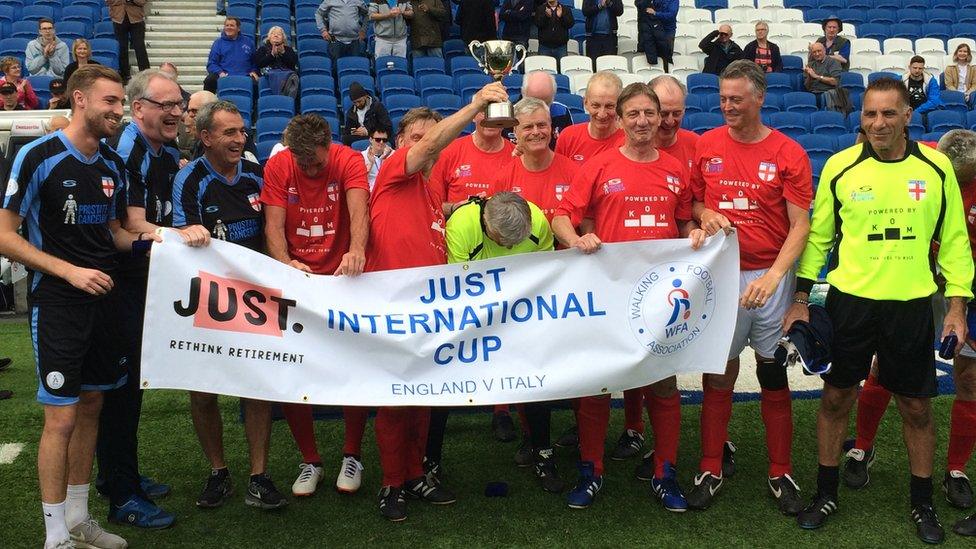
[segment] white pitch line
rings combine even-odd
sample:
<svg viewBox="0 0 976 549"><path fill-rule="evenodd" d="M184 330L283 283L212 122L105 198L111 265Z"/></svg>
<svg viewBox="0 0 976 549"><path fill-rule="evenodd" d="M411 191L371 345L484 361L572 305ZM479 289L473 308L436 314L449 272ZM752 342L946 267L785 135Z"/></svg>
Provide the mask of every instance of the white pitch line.
<svg viewBox="0 0 976 549"><path fill-rule="evenodd" d="M22 451L24 447L24 443L5 443L0 445L0 465L9 464L13 462L19 455Z"/></svg>

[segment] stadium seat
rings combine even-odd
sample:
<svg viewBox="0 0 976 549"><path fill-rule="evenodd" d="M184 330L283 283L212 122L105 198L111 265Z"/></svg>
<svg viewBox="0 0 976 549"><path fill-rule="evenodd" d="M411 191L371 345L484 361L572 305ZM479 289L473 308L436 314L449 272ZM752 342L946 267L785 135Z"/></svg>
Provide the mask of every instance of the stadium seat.
<svg viewBox="0 0 976 549"><path fill-rule="evenodd" d="M432 57L417 57L413 59L413 77L418 78L431 74L445 74L444 60L442 58Z"/></svg>
<svg viewBox="0 0 976 549"><path fill-rule="evenodd" d="M846 119L848 128L852 132L856 132L861 128L860 119L861 111L855 110L847 115Z"/></svg>
<svg viewBox="0 0 976 549"><path fill-rule="evenodd" d="M11 28L10 36L14 38L24 38L28 40L32 40L38 36L38 24L33 21L16 21L12 23Z"/></svg>
<svg viewBox="0 0 976 549"><path fill-rule="evenodd" d="M784 73L802 73L804 64L803 58L792 55L783 55L782 57Z"/></svg>
<svg viewBox="0 0 976 549"><path fill-rule="evenodd" d="M375 60L376 76L379 78L389 75L395 74L404 75L410 75L407 59L403 57L395 56L384 56Z"/></svg>
<svg viewBox="0 0 976 549"><path fill-rule="evenodd" d="M473 60L470 55L467 45L461 40L457 39L450 39L443 42L442 51L445 59L449 61L457 56L465 56Z"/></svg>
<svg viewBox="0 0 976 549"><path fill-rule="evenodd" d="M780 73L766 73L767 87L767 91L774 93L788 93L794 91L792 79L788 74Z"/></svg>
<svg viewBox="0 0 976 549"><path fill-rule="evenodd" d="M290 20L278 19L272 19L262 20L257 38L259 42L265 39L272 28L276 26L281 28L284 31L286 38L291 36L290 25Z"/></svg>
<svg viewBox="0 0 976 549"><path fill-rule="evenodd" d="M887 9L893 11L902 8L902 0L874 0L874 7L878 9Z"/></svg>
<svg viewBox="0 0 976 549"><path fill-rule="evenodd" d="M945 41L941 39L929 37L927 38L920 38L915 41L914 47L916 55L927 56L942 56L946 55Z"/></svg>
<svg viewBox="0 0 976 549"><path fill-rule="evenodd" d="M235 94L249 97L253 97L253 79L248 76L239 76L229 75L217 80L217 92L218 96L222 97L226 94Z"/></svg>
<svg viewBox="0 0 976 549"><path fill-rule="evenodd" d="M558 62L554 57L542 55L534 55L526 58L525 62L523 66L526 73L536 70L546 70L554 73L559 72L558 67Z"/></svg>
<svg viewBox="0 0 976 549"><path fill-rule="evenodd" d="M955 90L943 90L940 95L943 105L943 109L957 112L966 113L969 109L963 93Z"/></svg>
<svg viewBox="0 0 976 549"><path fill-rule="evenodd" d="M57 36L67 43L67 42L82 38L87 39L91 35L88 24L80 21L63 21L57 23Z"/></svg>
<svg viewBox="0 0 976 549"><path fill-rule="evenodd" d="M476 93L487 84L493 81L492 78L484 74L467 74L455 77L455 85L456 93L466 102Z"/></svg>
<svg viewBox="0 0 976 549"><path fill-rule="evenodd" d="M918 30L920 25L913 23L896 23L891 26L889 32L890 36L898 38L906 38L913 41L919 37Z"/></svg>
<svg viewBox="0 0 976 549"><path fill-rule="evenodd" d="M770 125L790 137L795 139L799 136L809 133L810 129L806 118L803 113L795 112L780 112L769 115Z"/></svg>
<svg viewBox="0 0 976 549"><path fill-rule="evenodd" d="M233 102L238 109L247 127L250 127L252 123L252 101L250 97L247 97L233 93L219 96L223 99Z"/></svg>
<svg viewBox="0 0 976 549"><path fill-rule="evenodd" d="M837 151L840 151L855 145L857 139L858 133L847 133L837 136L836 137L837 147Z"/></svg>
<svg viewBox="0 0 976 549"><path fill-rule="evenodd" d="M700 73L698 74L692 74L688 76L687 85L689 93L709 93L713 92L717 93L719 90L719 83L718 78L715 74Z"/></svg>
<svg viewBox="0 0 976 549"><path fill-rule="evenodd" d="M962 23L976 23L976 9L970 8L963 9L957 9L955 12L955 22Z"/></svg>
<svg viewBox="0 0 976 549"><path fill-rule="evenodd" d="M59 35L61 32L61 22L70 21L75 21L84 23L90 29L94 23L94 16L90 6L82 5L67 5L62 8L60 22L55 26Z"/></svg>
<svg viewBox="0 0 976 549"><path fill-rule="evenodd" d="M555 101L563 104L569 108L574 118L575 118L577 114L581 114L585 112L582 97L578 95L569 93L557 93L555 96Z"/></svg>
<svg viewBox="0 0 976 549"><path fill-rule="evenodd" d="M339 94L343 97L347 96L349 87L353 82L357 82L372 95L376 97L376 87L374 79L370 76L361 74L349 74L344 76L340 76L338 81L339 87Z"/></svg>
<svg viewBox="0 0 976 549"><path fill-rule="evenodd" d="M877 79L885 77L892 78L900 80L900 74L895 74L897 73L879 71L870 73L867 80L868 84L872 83Z"/></svg>
<svg viewBox="0 0 976 549"><path fill-rule="evenodd" d="M721 112L720 98L718 92L699 94L701 107L703 112L707 112L720 114Z"/></svg>
<svg viewBox="0 0 976 549"><path fill-rule="evenodd" d="M897 21L902 24L912 24L916 26L920 26L927 20L923 12L917 9L906 9L904 8L897 11L896 16Z"/></svg>
<svg viewBox="0 0 976 549"><path fill-rule="evenodd" d="M303 94L300 101L301 111L304 114L312 113L317 114L323 117L334 117L338 118L339 114L336 98L329 95L320 94L312 95L307 95Z"/></svg>
<svg viewBox="0 0 976 549"><path fill-rule="evenodd" d="M272 150L277 143L276 141L267 140L265 141L259 141L255 144L257 153L258 163L265 164L270 157Z"/></svg>
<svg viewBox="0 0 976 549"><path fill-rule="evenodd" d="M336 93L335 81L331 76L323 74L313 74L309 75L303 74L300 82L301 92L303 96L312 95L319 95L323 94L335 97Z"/></svg>
<svg viewBox="0 0 976 549"><path fill-rule="evenodd" d="M369 147L369 139L360 139L353 142L349 146L358 152L361 152L365 150Z"/></svg>
<svg viewBox="0 0 976 549"><path fill-rule="evenodd" d="M781 112L783 109L783 97L784 93L780 92L767 92L765 99L761 108L761 112L764 114L770 114L774 112Z"/></svg>
<svg viewBox="0 0 976 549"><path fill-rule="evenodd" d="M257 19L257 10L255 4L233 4L227 6L227 16L231 16L239 18L242 24L242 29L244 23L255 24Z"/></svg>
<svg viewBox="0 0 976 549"><path fill-rule="evenodd" d="M945 23L926 23L921 26L920 35L932 39L937 39L944 42L951 38L951 24Z"/></svg>
<svg viewBox="0 0 976 549"><path fill-rule="evenodd" d="M581 56L568 56L560 59L560 73L562 74L569 75L587 73L593 73L593 65L592 61L589 57Z"/></svg>
<svg viewBox="0 0 976 549"><path fill-rule="evenodd" d="M291 10L289 6L284 6L269 4L265 1L262 2L261 18L262 20L275 18L280 19L291 19Z"/></svg>
<svg viewBox="0 0 976 549"><path fill-rule="evenodd" d="M332 60L326 57L310 56L306 56L299 57L299 68L300 74L303 79L308 76L316 75L321 76L332 76Z"/></svg>
<svg viewBox="0 0 976 549"><path fill-rule="evenodd" d="M858 90L863 92L865 89L864 79L862 74L851 72L842 72L840 79L840 86L849 90Z"/></svg>
<svg viewBox="0 0 976 549"><path fill-rule="evenodd" d="M784 111L792 113L810 113L818 110L817 103L817 99L814 94L807 92L792 92L784 95Z"/></svg>
<svg viewBox="0 0 976 549"><path fill-rule="evenodd" d="M431 95L438 94L455 94L454 81L450 76L439 74L431 74L417 77L417 86L422 98L425 100Z"/></svg>
<svg viewBox="0 0 976 549"><path fill-rule="evenodd" d="M811 158L811 169L813 182L813 186L814 192L816 192L824 166L825 166L826 160L822 158L816 157L818 158Z"/></svg>
<svg viewBox="0 0 976 549"><path fill-rule="evenodd" d="M811 131L815 134L830 136L840 135L848 133L847 125L843 114L833 111L819 111L810 113L809 118Z"/></svg>
<svg viewBox="0 0 976 549"><path fill-rule="evenodd" d="M935 131L926 133L921 136L917 141L922 141L936 143L940 140L947 130L943 131Z"/></svg>
<svg viewBox="0 0 976 549"><path fill-rule="evenodd" d="M42 18L56 19L54 10L51 6L39 5L26 5L21 11L21 19L27 21L34 21L36 31L37 24L36 22Z"/></svg>
<svg viewBox="0 0 976 549"><path fill-rule="evenodd" d="M350 75L360 75L372 76L369 59L364 57L352 56L347 57L341 57L336 60L336 65L337 75L340 79L345 76Z"/></svg>
<svg viewBox="0 0 976 549"><path fill-rule="evenodd" d="M524 75L519 73L513 73L504 77L502 81L510 97L517 97L521 95L521 87L524 79Z"/></svg>
<svg viewBox="0 0 976 549"><path fill-rule="evenodd" d="M817 8L804 11L804 18L806 22L818 23L819 24L827 18L833 16L832 10Z"/></svg>
<svg viewBox="0 0 976 549"><path fill-rule="evenodd" d="M917 112L913 112L908 128L910 138L916 140L920 138L926 131L921 114Z"/></svg>
<svg viewBox="0 0 976 549"><path fill-rule="evenodd" d="M387 95L399 94L416 94L416 84L413 77L405 74L390 74L379 78L379 87L384 99Z"/></svg>
<svg viewBox="0 0 976 549"><path fill-rule="evenodd" d="M976 24L972 23L956 23L952 25L952 36L963 37L972 37L976 36Z"/></svg>
<svg viewBox="0 0 976 549"><path fill-rule="evenodd" d="M685 115L703 112L703 107L701 103L701 96L689 94L686 96L685 107Z"/></svg>
<svg viewBox="0 0 976 549"><path fill-rule="evenodd" d="M286 117L271 116L263 117L259 117L256 124L256 142L271 141L275 143L281 141L282 135L290 119Z"/></svg>
<svg viewBox="0 0 976 549"><path fill-rule="evenodd" d="M455 77L466 75L478 75L487 76L474 58L469 55L453 57L449 62L450 70L450 74Z"/></svg>
<svg viewBox="0 0 976 549"><path fill-rule="evenodd" d="M23 67L24 64L25 52L29 40L22 38L5 38L0 41L0 57L14 57L20 60Z"/></svg>
<svg viewBox="0 0 976 549"><path fill-rule="evenodd" d="M391 116L401 116L413 108L420 107L422 104L420 98L414 94L399 94L388 96L384 101L384 105Z"/></svg>
<svg viewBox="0 0 976 549"><path fill-rule="evenodd" d="M596 70L597 72L605 70L612 71L618 74L630 72L628 59L621 55L606 55L596 58Z"/></svg>
<svg viewBox="0 0 976 549"><path fill-rule="evenodd" d="M889 38L883 41L883 49L885 55L893 55L910 56L914 54L914 48L913 41L905 38Z"/></svg>
<svg viewBox="0 0 976 549"><path fill-rule="evenodd" d="M719 114L704 112L702 113L695 113L685 116L684 121L688 124L686 128L699 134L724 124L724 118Z"/></svg>
<svg viewBox="0 0 976 549"><path fill-rule="evenodd" d="M271 95L258 98L257 106L258 118L269 117L285 117L292 118L295 114L295 102L293 98L289 96L277 95Z"/></svg>
<svg viewBox="0 0 976 549"><path fill-rule="evenodd" d="M927 128L929 132L945 132L952 129L964 128L966 123L965 115L961 112L945 110L936 110L928 113Z"/></svg>
<svg viewBox="0 0 976 549"><path fill-rule="evenodd" d="M840 18L845 24L851 24L860 25L867 22L866 13L862 10L846 8L845 9L841 9L836 12L836 16Z"/></svg>
<svg viewBox="0 0 976 549"><path fill-rule="evenodd" d="M829 135L822 135L806 134L796 137L796 141L805 149L812 162L813 158L820 158L825 160L835 152L836 144L834 137Z"/></svg>
<svg viewBox="0 0 976 549"><path fill-rule="evenodd" d="M445 116L449 116L461 108L462 104L461 97L453 94L435 94L427 97L425 105Z"/></svg>
<svg viewBox="0 0 976 549"><path fill-rule="evenodd" d="M859 38L872 38L881 42L889 37L888 24L881 24L873 22L863 24L859 28Z"/></svg>

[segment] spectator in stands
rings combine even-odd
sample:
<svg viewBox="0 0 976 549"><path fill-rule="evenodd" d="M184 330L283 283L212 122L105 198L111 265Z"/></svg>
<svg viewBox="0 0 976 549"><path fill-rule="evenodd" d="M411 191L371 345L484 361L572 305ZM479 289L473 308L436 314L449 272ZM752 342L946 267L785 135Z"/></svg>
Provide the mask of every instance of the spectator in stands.
<svg viewBox="0 0 976 549"><path fill-rule="evenodd" d="M783 66L780 50L778 45L767 40L769 30L768 23L764 21L758 21L755 26L755 39L747 44L743 51L743 58L756 62L766 73L777 72L782 72Z"/></svg>
<svg viewBox="0 0 976 549"><path fill-rule="evenodd" d="M205 90L194 92L190 97L186 110L183 114L182 118L178 127L177 142L181 157L181 163L184 163L195 158L194 153L197 148L197 139L195 125L195 119L198 112L201 107L217 100L217 96L213 93Z"/></svg>
<svg viewBox="0 0 976 549"><path fill-rule="evenodd" d="M581 9L585 19L585 26L587 34L586 51L588 56L595 61L600 55L617 55L617 39L618 19L623 13L623 0L584 0Z"/></svg>
<svg viewBox="0 0 976 549"><path fill-rule="evenodd" d="M497 38L495 11L497 0L453 0L453 3L458 4L455 20L460 27L462 40L466 45L475 40L480 41L493 40Z"/></svg>
<svg viewBox="0 0 976 549"><path fill-rule="evenodd" d="M942 105L940 88L937 79L925 71L925 61L923 57L916 55L909 60L909 71L902 75L902 79L909 91L910 105L912 109L922 115L924 121L928 112L939 109Z"/></svg>
<svg viewBox="0 0 976 549"><path fill-rule="evenodd" d="M64 71L63 79L66 83L72 74L80 67L89 64L101 64L91 58L91 46L87 39L79 38L74 40L72 47L72 55L75 60L68 64Z"/></svg>
<svg viewBox="0 0 976 549"><path fill-rule="evenodd" d="M4 57L0 62L0 70L3 74L0 83L11 83L15 85L18 91L18 103L26 110L38 109L39 105L39 100L30 83L27 79L22 77L22 69L20 61L14 57Z"/></svg>
<svg viewBox="0 0 976 549"><path fill-rule="evenodd" d="M333 60L337 60L342 57L357 56L366 56L365 49L367 8L363 0L324 0L319 6L315 13L316 24L323 38L329 42L329 53Z"/></svg>
<svg viewBox="0 0 976 549"><path fill-rule="evenodd" d="M450 21L450 7L445 8L445 4L440 0L411 0L413 11L410 28L410 33L412 52L413 57L427 56L438 57L443 57L442 48L444 37L441 26L445 21Z"/></svg>
<svg viewBox="0 0 976 549"><path fill-rule="evenodd" d="M375 42L374 51L375 58L387 56L407 57L407 38L409 30L407 20L413 17L413 10L409 0L399 0L392 8L387 0L371 0L368 7L369 19L373 25Z"/></svg>
<svg viewBox="0 0 976 549"><path fill-rule="evenodd" d="M69 62L69 58L67 45L56 36L54 22L48 18L41 18L38 22L39 36L28 43L25 53L28 72L32 75L47 75L57 77L64 77L65 69Z"/></svg>
<svg viewBox="0 0 976 549"><path fill-rule="evenodd" d="M442 42L451 39L454 21L451 3L451 0L439 0L445 11L445 15L444 19L440 21L439 26Z"/></svg>
<svg viewBox="0 0 976 549"><path fill-rule="evenodd" d="M824 108L841 112L845 114L850 110L846 91L840 85L840 78L842 71L838 61L826 55L826 51L822 43L814 42L809 45L809 60L807 65L804 69L804 85L807 91L817 95L818 101Z"/></svg>
<svg viewBox="0 0 976 549"><path fill-rule="evenodd" d="M369 189L372 193L376 178L382 164L393 152L390 143L389 137L391 133L390 128L384 127L366 126L369 133L369 144L368 148L362 151L367 173Z"/></svg>
<svg viewBox="0 0 976 549"><path fill-rule="evenodd" d="M255 65L273 94L286 95L296 97L299 89L298 74L298 57L295 51L286 42L284 30L279 26L274 26L269 29L265 42L255 53Z"/></svg>
<svg viewBox="0 0 976 549"><path fill-rule="evenodd" d="M658 56L665 60L664 68L666 72L673 57L674 40L676 32L676 21L679 4L678 0L637 0L635 3L638 10L638 34L639 50L643 51L649 64L657 66Z"/></svg>
<svg viewBox="0 0 976 549"><path fill-rule="evenodd" d="M66 85L64 79L53 79L49 85L49 91L51 95L48 106L48 109L70 109L70 99L67 98L66 93Z"/></svg>
<svg viewBox="0 0 976 549"><path fill-rule="evenodd" d="M849 68L851 45L848 39L838 34L843 31L843 22L835 16L832 16L822 22L822 27L824 32L824 36L817 39L818 42L824 45L827 55L836 60L841 64L842 71L847 71Z"/></svg>
<svg viewBox="0 0 976 549"><path fill-rule="evenodd" d="M367 138L369 134L367 128L371 127L380 128L392 128L392 122L386 109L379 100L371 96L359 82L353 82L349 88L349 96L352 104L346 113L346 119L342 131L342 140L345 145L349 145L354 141Z"/></svg>
<svg viewBox="0 0 976 549"><path fill-rule="evenodd" d="M170 75L174 81L178 83L178 68L174 63L166 61L160 64L159 69L160 70ZM191 94L180 85L180 91L184 101L188 102Z"/></svg>
<svg viewBox="0 0 976 549"><path fill-rule="evenodd" d="M547 0L539 6L535 13L535 24L538 30L538 38L539 42L538 51L539 55L547 55L559 59L567 55L567 45L569 38L569 30L574 26L574 18L570 8L562 4L557 0Z"/></svg>
<svg viewBox="0 0 976 549"><path fill-rule="evenodd" d="M504 0L499 11L499 20L503 23L501 27L501 38L528 47L528 41L530 36L534 18L534 0Z"/></svg>
<svg viewBox="0 0 976 549"><path fill-rule="evenodd" d="M571 113L568 107L562 103L555 101L555 96L557 92L557 84L553 74L544 70L535 70L525 75L521 89L521 98L532 97L542 100L549 106L552 130L550 148L555 149L557 139L561 131L573 125ZM506 129L504 135L508 140L515 142L513 129Z"/></svg>
<svg viewBox="0 0 976 549"><path fill-rule="evenodd" d="M242 36L240 30L240 19L236 17L227 17L224 22L222 34L212 45L207 64L207 70L208 74L204 81L204 89L216 93L218 79L231 75L250 75L255 81L259 78L253 59L254 54L253 41L251 37Z"/></svg>
<svg viewBox="0 0 976 549"><path fill-rule="evenodd" d="M5 83L0 86L0 99L3 99L0 103L0 108L5 111L25 110L18 102L16 86L10 83Z"/></svg>
<svg viewBox="0 0 976 549"><path fill-rule="evenodd" d="M58 115L50 118L47 125L46 133L53 133L57 131L61 130L65 128L69 125L70 121L67 117Z"/></svg>
<svg viewBox="0 0 976 549"><path fill-rule="evenodd" d="M732 27L727 24L723 24L716 30L712 31L701 40L699 47L707 56L704 63L703 73L708 73L718 75L733 61L743 58L743 51L739 45L732 40Z"/></svg>
<svg viewBox="0 0 976 549"><path fill-rule="evenodd" d="M109 15L112 21L115 36L118 43L119 55L119 73L127 83L130 76L129 46L135 51L139 71L148 69L150 65L145 42L145 34L146 30L144 8L147 0L106 0L109 10Z"/></svg>
<svg viewBox="0 0 976 549"><path fill-rule="evenodd" d="M976 97L972 93L976 88L976 66L972 65L972 54L969 45L964 42L958 45L953 54L953 64L946 66L943 73L944 89L958 91L964 93L966 101L972 109L973 101Z"/></svg>

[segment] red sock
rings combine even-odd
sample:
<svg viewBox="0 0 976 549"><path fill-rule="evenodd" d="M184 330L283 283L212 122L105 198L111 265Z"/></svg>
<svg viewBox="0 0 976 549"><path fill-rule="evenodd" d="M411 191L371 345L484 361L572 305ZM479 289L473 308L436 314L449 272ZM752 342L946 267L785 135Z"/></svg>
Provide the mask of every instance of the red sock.
<svg viewBox="0 0 976 549"><path fill-rule="evenodd" d="M976 401L962 401L957 398L953 402L951 414L951 423L948 450L947 470L964 471L967 463L971 456L976 445Z"/></svg>
<svg viewBox="0 0 976 549"><path fill-rule="evenodd" d="M407 444L407 436L406 427L409 408L399 407L378 407L374 425L382 472L382 486L388 486L401 487L406 479L406 471L403 466L403 459Z"/></svg>
<svg viewBox="0 0 976 549"><path fill-rule="evenodd" d="M662 478L664 474L665 461L676 467L676 463L680 435L681 407L680 394L676 392L672 395L662 398L655 395L651 396L648 405L649 416L654 436L654 452L655 478Z"/></svg>
<svg viewBox="0 0 976 549"><path fill-rule="evenodd" d="M403 456L404 462L403 467L406 473L406 480L410 480L424 475L423 464L430 421L430 407L411 407L407 424L408 437L405 445L406 451Z"/></svg>
<svg viewBox="0 0 976 549"><path fill-rule="evenodd" d="M645 426L643 420L643 406L644 402L642 388L636 388L624 391L624 400L625 428L632 430L640 434L644 434Z"/></svg>
<svg viewBox="0 0 976 549"><path fill-rule="evenodd" d="M761 415L765 427L767 450L769 462L769 477L774 478L787 474L792 474L791 459L791 449L793 430L791 396L789 387L778 390L769 390L763 389L761 393Z"/></svg>
<svg viewBox="0 0 976 549"><path fill-rule="evenodd" d="M872 448L879 425L891 398L891 393L880 385L876 376L870 374L862 388L858 399L856 417L856 436L854 448L865 450Z"/></svg>
<svg viewBox="0 0 976 549"><path fill-rule="evenodd" d="M321 463L321 458L318 452L313 425L312 405L281 403L282 410L287 422L305 463Z"/></svg>
<svg viewBox="0 0 976 549"><path fill-rule="evenodd" d="M520 422L521 429L524 436L527 437L530 435L530 428L525 415L525 404L516 404L515 406L517 411Z"/></svg>
<svg viewBox="0 0 976 549"><path fill-rule="evenodd" d="M343 408L344 424L344 436L343 455L352 455L358 458L361 457L361 451L362 441L369 413L369 409L364 407L359 407L347 406Z"/></svg>
<svg viewBox="0 0 976 549"><path fill-rule="evenodd" d="M702 455L699 468L701 472L707 471L717 476L721 474L721 466L724 444L728 437L728 424L731 416L733 389L718 389L711 387L706 383L704 387L700 421Z"/></svg>
<svg viewBox="0 0 976 549"><path fill-rule="evenodd" d="M595 474L600 477L603 473L603 460L605 440L608 428L610 413L610 396L581 397L578 415L580 450L580 460L593 462Z"/></svg>
<svg viewBox="0 0 976 549"><path fill-rule="evenodd" d="M493 407L493 413L497 414L499 413L503 413L508 414L510 411L510 406L507 404L498 404Z"/></svg>

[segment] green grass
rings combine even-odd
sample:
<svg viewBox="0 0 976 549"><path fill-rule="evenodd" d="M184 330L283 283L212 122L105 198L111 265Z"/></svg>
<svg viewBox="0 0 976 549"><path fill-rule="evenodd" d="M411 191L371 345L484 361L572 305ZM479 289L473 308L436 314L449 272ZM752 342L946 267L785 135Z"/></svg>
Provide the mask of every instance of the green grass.
<svg viewBox="0 0 976 549"><path fill-rule="evenodd" d="M879 547L897 544L920 545L908 518L907 493L909 474L896 411L889 410L877 441L878 455L869 489L857 492L841 488L841 510L822 531L802 532L791 519L777 513L765 489L766 460L758 403L737 404L729 431L738 448L738 474L726 484L714 507L707 512L667 513L649 496L648 486L633 479L634 462L609 462L605 486L594 507L586 511L568 510L562 497L542 493L528 469L518 469L510 462L516 444L501 444L490 439L488 414L460 414L451 418L445 451L448 485L460 495L457 505L438 508L410 501L406 523L390 524L378 516L375 497L380 477L372 429L368 429L364 446L366 471L363 491L343 498L329 488L337 472L343 427L339 421L317 421L316 430L327 468L327 482L313 498L292 501L290 506L279 513L265 513L243 506L247 461L242 426L237 422L236 398L222 398L227 455L238 493L222 509L199 511L193 504L209 470L192 431L186 394L174 391L150 391L146 396L140 432L142 472L173 485L173 494L159 503L178 516L175 527L162 531L146 531L112 525L112 529L127 538L131 547L289 547L363 546L508 547L541 546L601 547L668 546L697 547ZM13 399L0 402L0 442L26 442L26 449L12 464L0 466L0 548L39 547L44 541L35 469L37 442L42 423L42 408L33 400L36 389L31 347L24 321L0 322L0 354L15 357L13 368L0 375L0 387L15 390ZM814 429L817 401L795 402L794 469L807 497L813 487L816 466ZM294 479L300 458L284 422L275 422L269 471L284 492ZM691 484L699 450L697 406L684 406L679 472L684 487ZM934 401L940 428L936 480L942 480L950 399L942 396ZM508 498L484 498L484 485L490 481L506 481L511 489ZM574 453L562 449L556 454L563 478L574 478ZM947 530L963 513L948 506L937 490L937 505ZM560 433L572 420L568 410L554 413L554 433ZM972 547L972 542L949 532L946 547ZM93 497L92 512L103 520L108 508L104 500ZM614 409L610 437L615 439L621 428L622 412Z"/></svg>

